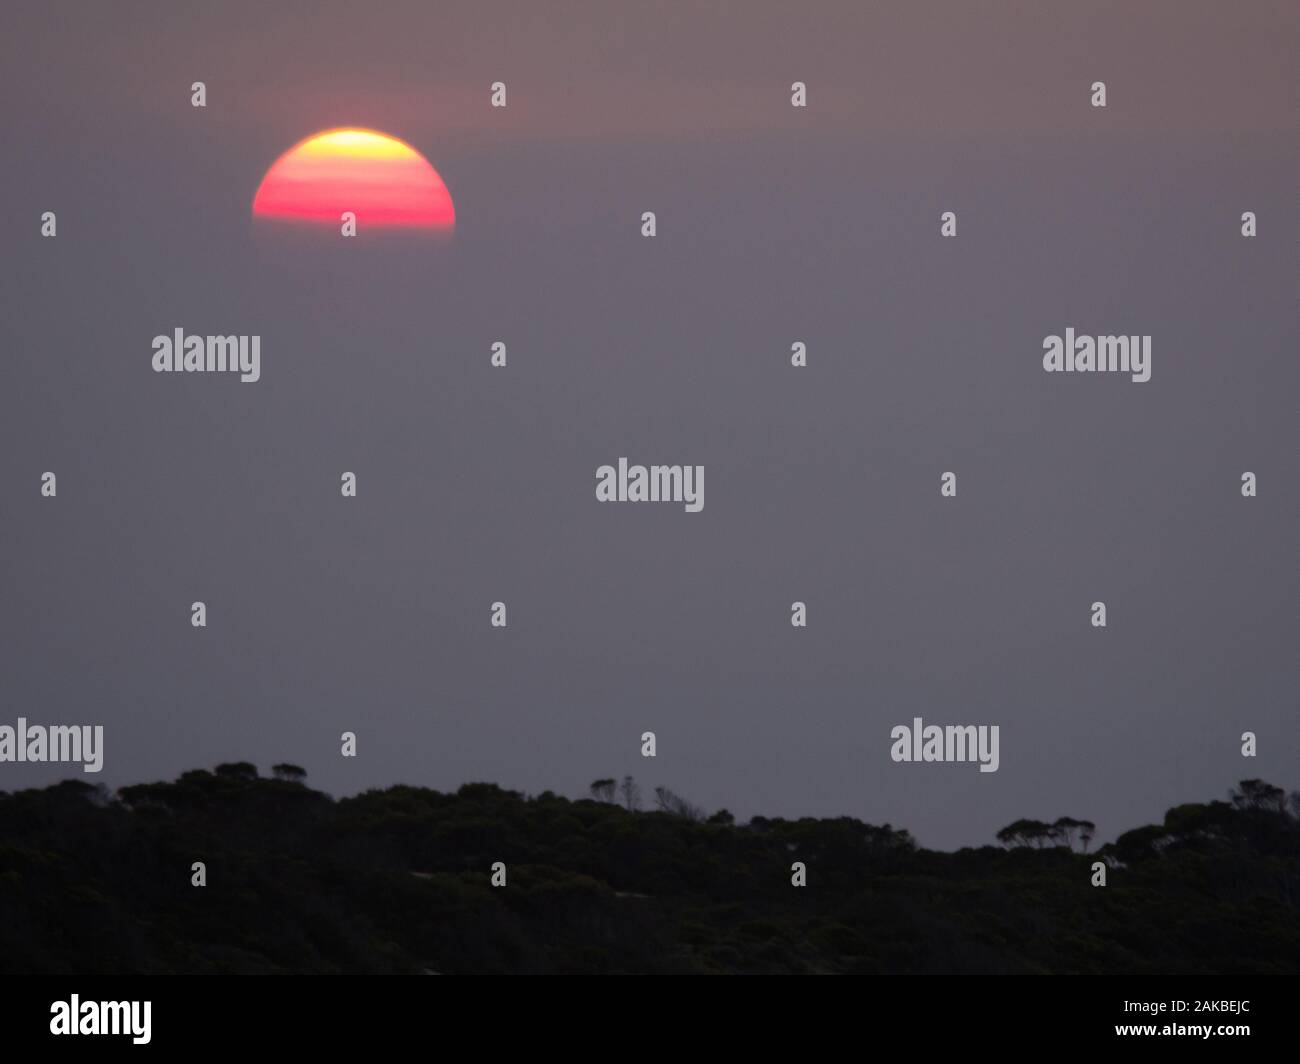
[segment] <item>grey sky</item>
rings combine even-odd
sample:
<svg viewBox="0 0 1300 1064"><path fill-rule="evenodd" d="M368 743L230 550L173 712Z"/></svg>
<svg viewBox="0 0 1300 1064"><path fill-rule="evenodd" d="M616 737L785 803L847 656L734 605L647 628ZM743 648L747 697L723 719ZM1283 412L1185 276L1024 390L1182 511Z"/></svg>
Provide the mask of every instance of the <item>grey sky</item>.
<svg viewBox="0 0 1300 1064"><path fill-rule="evenodd" d="M0 113L5 124L0 509L4 721L106 725L105 782L115 786L233 759L301 762L315 784L339 795L399 781L450 789L470 779L579 796L594 777L630 774L740 815L847 815L909 827L928 846L979 845L1016 817L1088 816L1106 837L1252 776L1300 787L1296 440L1300 15L1293 4L1034 5L1010 3L978 16L961 5L660 4L618 17L605 4L519 5L367 5L34 5L0 15ZM274 156L308 133L343 123L407 138L437 166L455 198L459 229L451 247L375 238L307 244L254 232L247 207ZM261 382L151 373L151 337L175 329L262 335ZM1066 329L1152 335L1152 381L1043 374L1041 338ZM706 508L599 505L594 470L619 458L706 466ZM1001 725L1001 768L891 763L888 730L918 714L928 722ZM4 765L0 790L45 783L68 768ZM807 112L789 107L790 81L809 83ZM509 369L487 366L491 341L509 344ZM504 113L487 107L493 80L510 86ZM958 472L958 499L939 498L939 473ZM809 629L789 627L792 600L809 603ZM339 498L341 471L358 472L359 498ZM339 758L342 730L358 732L360 757ZM495 599L509 603L509 629L488 628ZM808 343L810 368L789 368L792 341ZM958 212L958 238L939 238L941 211ZM58 211L58 238L39 237L42 210ZM1087 106L1092 81L1107 81L1109 107ZM660 236L639 237L641 211L657 211ZM1240 758L1242 731L1259 733L1260 757ZM1109 628L1088 626L1093 600L1107 601ZM59 474L58 499L38 497L45 469ZM209 628L189 627L193 600L209 604ZM191 81L208 83L207 109L189 107ZM1241 211L1258 213L1260 236L1240 237ZM659 757L638 756L644 729L658 733ZM1259 498L1238 494L1245 469L1259 474Z"/></svg>

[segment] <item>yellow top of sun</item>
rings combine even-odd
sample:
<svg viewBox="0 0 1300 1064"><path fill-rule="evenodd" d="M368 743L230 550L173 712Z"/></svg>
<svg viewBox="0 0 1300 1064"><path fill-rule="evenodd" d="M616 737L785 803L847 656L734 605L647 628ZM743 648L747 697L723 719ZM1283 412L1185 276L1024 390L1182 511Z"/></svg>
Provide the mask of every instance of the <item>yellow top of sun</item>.
<svg viewBox="0 0 1300 1064"><path fill-rule="evenodd" d="M422 158L414 148L399 139L369 130L357 128L341 128L324 132L307 139L293 150L293 154L309 156L345 156L381 159L386 158L415 157Z"/></svg>

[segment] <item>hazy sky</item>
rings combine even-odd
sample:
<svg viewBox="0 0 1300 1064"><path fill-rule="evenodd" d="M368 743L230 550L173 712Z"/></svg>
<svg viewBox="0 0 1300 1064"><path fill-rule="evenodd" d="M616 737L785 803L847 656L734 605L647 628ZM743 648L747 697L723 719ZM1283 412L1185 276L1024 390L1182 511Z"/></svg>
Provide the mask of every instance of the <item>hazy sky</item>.
<svg viewBox="0 0 1300 1064"><path fill-rule="evenodd" d="M1300 9L1294 3L1000 4L638 4L421 3L23 4L0 14L3 377L0 386L0 720L105 725L105 782L114 786L235 759L298 762L335 795L402 781L449 790L470 779L579 797L593 778L629 774L738 815L848 815L908 827L928 846L980 845L1015 817L1089 817L1106 837L1252 776L1300 787L1300 448L1296 447ZM438 167L456 202L458 233L449 247L378 238L303 243L254 230L248 204L276 155L311 132L348 123L406 138ZM1065 330L1152 335L1152 380L1044 374L1042 337ZM594 470L618 459L705 465L705 510L597 503ZM175 330L262 336L260 382L151 372L152 337ZM1001 769L892 763L889 730L919 714L927 723L1000 725ZM76 768L2 764L0 790L43 784ZM358 732L360 757L339 757L341 731ZM492 601L508 603L509 629L488 627ZM341 471L359 474L358 499L339 497ZM809 108L790 107L791 81L808 82ZM808 602L809 628L790 628L793 600ZM942 471L958 472L958 498L939 497ZM509 368L488 366L494 340L508 343ZM1259 497L1240 497L1241 471L1258 473ZM1259 734L1258 759L1240 757L1242 731ZM958 212L958 237L939 237L942 211ZM190 627L191 601L208 603L208 628ZM58 473L58 499L38 495L43 471ZM639 757L642 731L657 732L658 758ZM789 367L793 341L808 344L809 368ZM508 108L488 107L495 80L508 83ZM1107 602L1108 628L1089 626L1092 601ZM58 238L39 236L44 210L58 212ZM1107 82L1108 108L1088 105L1094 80ZM639 236L643 210L657 212L659 236ZM207 109L190 107L192 81L206 81ZM1239 235L1244 210L1257 212L1259 236Z"/></svg>

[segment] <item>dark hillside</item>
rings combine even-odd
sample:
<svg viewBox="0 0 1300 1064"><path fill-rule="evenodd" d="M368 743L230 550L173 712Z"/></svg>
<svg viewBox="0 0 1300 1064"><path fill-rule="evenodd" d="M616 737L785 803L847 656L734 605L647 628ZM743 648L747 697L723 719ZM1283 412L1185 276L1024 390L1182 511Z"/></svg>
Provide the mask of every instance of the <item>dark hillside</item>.
<svg viewBox="0 0 1300 1064"><path fill-rule="evenodd" d="M1092 855L1052 844L1052 835L1017 835L1019 845L939 853L916 848L908 832L849 819L756 819L737 826L723 813L706 822L683 802L677 812L632 812L611 801L522 796L488 784L467 785L452 795L403 785L338 801L306 787L292 770L261 779L250 764L186 773L179 781L128 787L113 797L77 781L0 797L0 968L7 972L951 972L1300 972L1300 822L1275 788L1248 782L1226 802L1182 806ZM1107 860L1108 886L1091 886L1092 862ZM806 863L808 886L791 886L793 861ZM206 862L207 886L190 885L194 861ZM490 885L491 865L507 866L507 886Z"/></svg>

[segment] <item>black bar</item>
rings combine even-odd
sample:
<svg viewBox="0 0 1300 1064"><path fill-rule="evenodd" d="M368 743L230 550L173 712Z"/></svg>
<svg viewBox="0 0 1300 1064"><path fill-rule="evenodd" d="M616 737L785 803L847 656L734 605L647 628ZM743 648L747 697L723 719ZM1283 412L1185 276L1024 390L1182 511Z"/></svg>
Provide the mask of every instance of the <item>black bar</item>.
<svg viewBox="0 0 1300 1064"><path fill-rule="evenodd" d="M831 992L762 979L745 982L742 996L716 985L669 988L642 980L614 982L575 977L548 986L419 977L300 976L242 977L56 977L13 980L0 1007L7 1060L70 1046L97 1053L107 1050L163 1053L261 1052L338 1054L364 1051L370 1060L379 1052L480 1052L494 1057L511 1045L538 1054L599 1043L608 1052L662 1039L683 1048L701 1036L723 1038L734 1047L758 1036L768 1051L788 1040L792 1049L820 1057L831 1051L826 1036L847 1037L858 1050L1009 1049L1086 1049L1131 1043L1138 1051L1206 1046L1217 1054L1284 1045L1294 1031L1294 983L1259 977L870 977L837 981ZM88 1002L149 1002L148 1043L136 1043L131 1034L52 1034L51 1021L56 1001L71 1004L74 993L83 1013ZM1213 1033L1179 1033L1179 1028L1208 1027Z"/></svg>

